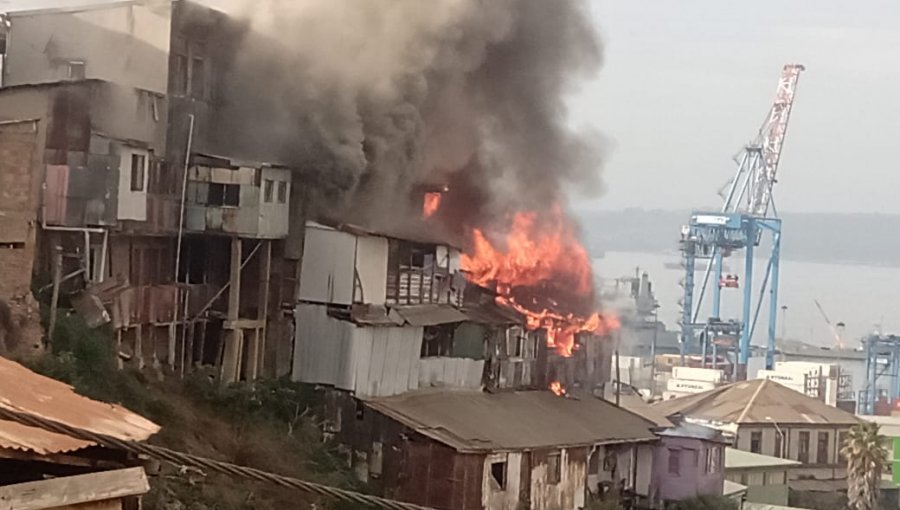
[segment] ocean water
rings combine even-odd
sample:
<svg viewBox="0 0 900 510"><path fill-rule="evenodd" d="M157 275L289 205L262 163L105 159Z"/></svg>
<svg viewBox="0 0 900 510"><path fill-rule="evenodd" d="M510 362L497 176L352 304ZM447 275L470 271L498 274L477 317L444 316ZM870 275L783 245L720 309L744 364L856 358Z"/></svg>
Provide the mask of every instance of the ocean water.
<svg viewBox="0 0 900 510"><path fill-rule="evenodd" d="M815 304L815 300L819 301L833 325L842 321L846 325L842 336L845 347L854 348L859 345L859 339L873 331L900 334L900 268L817 263L782 260L779 290L777 336L830 347L834 342L831 330ZM653 289L660 306L659 317L672 329L676 329L680 311L678 301L682 298L683 290L679 283L684 277L684 270L667 268L666 264L681 263L680 253L607 252L604 256L593 260L596 278L602 286L611 286L616 278L634 276L636 268L649 274ZM722 317L740 319L740 305L743 289L722 289ZM753 343L764 345L768 318L768 292L759 316ZM765 261L759 259L754 269L754 300L758 298L760 286L765 272ZM737 257L726 262L730 270L743 275L743 259ZM698 289L704 273L699 270L696 274ZM779 309L785 304L788 308L784 313ZM709 315L705 305L702 317Z"/></svg>

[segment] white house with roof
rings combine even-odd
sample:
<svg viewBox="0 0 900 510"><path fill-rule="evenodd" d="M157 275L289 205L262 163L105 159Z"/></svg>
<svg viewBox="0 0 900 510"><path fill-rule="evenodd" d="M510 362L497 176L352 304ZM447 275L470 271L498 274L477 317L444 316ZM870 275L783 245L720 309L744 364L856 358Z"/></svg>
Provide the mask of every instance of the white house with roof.
<svg viewBox="0 0 900 510"><path fill-rule="evenodd" d="M735 449L798 461L801 465L792 470L789 479L842 480L847 477L844 464L839 455L840 443L846 432L860 421L856 416L770 380L753 380L738 382L698 394L656 403L653 407L667 416L680 414L690 421L716 427L733 435Z"/></svg>
<svg viewBox="0 0 900 510"><path fill-rule="evenodd" d="M747 487L746 501L774 505L787 505L789 498L789 488L788 484L791 470L801 465L799 461L748 452L728 447L725 451L725 476L726 480L743 485Z"/></svg>

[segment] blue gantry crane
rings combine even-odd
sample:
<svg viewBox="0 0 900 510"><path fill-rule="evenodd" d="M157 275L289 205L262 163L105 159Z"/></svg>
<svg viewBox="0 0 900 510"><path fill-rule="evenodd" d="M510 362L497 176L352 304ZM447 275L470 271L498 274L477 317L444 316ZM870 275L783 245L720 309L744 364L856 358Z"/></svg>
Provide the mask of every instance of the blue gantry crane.
<svg viewBox="0 0 900 510"><path fill-rule="evenodd" d="M683 229L680 243L685 271L681 326L681 358L684 365L685 354L702 352L704 361L711 348L715 360L719 347L737 352L736 379L745 379L750 350L750 344L767 290L769 309L766 367L772 368L775 343L781 234L781 221L777 215L772 193L800 74L805 68L797 63L784 66L778 85L774 103L757 135L735 158L738 168L734 178L719 192L725 202L719 211L695 211ZM722 320L721 315L721 292L723 288L742 287L741 320ZM755 253L764 235L771 236L770 251L759 295L755 299L753 285ZM743 281L736 275L722 275L723 260L740 251L744 253ZM711 313L706 319L699 316L712 278ZM698 262L705 262L707 267L697 292L695 277Z"/></svg>
<svg viewBox="0 0 900 510"><path fill-rule="evenodd" d="M858 397L858 410L859 414L874 415L876 401L883 400L892 405L900 396L900 336L892 335L873 334L863 339L862 343L866 356L866 385Z"/></svg>

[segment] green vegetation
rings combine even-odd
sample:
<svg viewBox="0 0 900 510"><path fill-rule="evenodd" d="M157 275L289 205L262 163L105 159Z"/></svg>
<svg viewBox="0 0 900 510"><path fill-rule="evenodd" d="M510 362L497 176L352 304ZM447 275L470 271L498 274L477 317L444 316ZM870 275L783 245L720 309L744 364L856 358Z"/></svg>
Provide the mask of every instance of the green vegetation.
<svg viewBox="0 0 900 510"><path fill-rule="evenodd" d="M112 332L107 329L89 329L78 315L60 313L52 344L53 352L25 362L35 371L70 384L80 393L95 399L120 404L156 422L163 430L149 441L161 446L303 479L356 490L362 489L353 479L346 463L321 436L317 420L322 414L322 396L312 387L284 380L262 381L254 385L240 384L223 387L200 373L182 381L172 375L166 377L134 370L117 370ZM303 508L317 501L313 496L269 485L237 480L214 474L163 466L151 479L151 492L145 499L145 508L173 510L223 510ZM329 502L327 508L349 509L353 507Z"/></svg>
<svg viewBox="0 0 900 510"><path fill-rule="evenodd" d="M840 451L841 455L847 460L848 491L847 496L850 508L857 510L873 510L876 506L878 499L882 473L888 462L888 453L884 446L885 438L880 433L879 425L871 422L863 422L851 428Z"/></svg>

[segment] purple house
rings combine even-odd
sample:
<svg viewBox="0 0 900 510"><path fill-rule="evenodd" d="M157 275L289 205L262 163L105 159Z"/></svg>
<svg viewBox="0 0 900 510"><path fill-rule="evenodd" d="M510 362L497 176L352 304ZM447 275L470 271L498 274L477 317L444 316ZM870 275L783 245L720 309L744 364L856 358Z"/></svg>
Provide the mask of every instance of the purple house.
<svg viewBox="0 0 900 510"><path fill-rule="evenodd" d="M722 495L725 476L724 467L724 451L731 443L721 432L707 427L683 422L672 416L673 426L656 431L660 439L654 452L653 471L651 482L651 490L654 501L677 501L703 495Z"/></svg>

